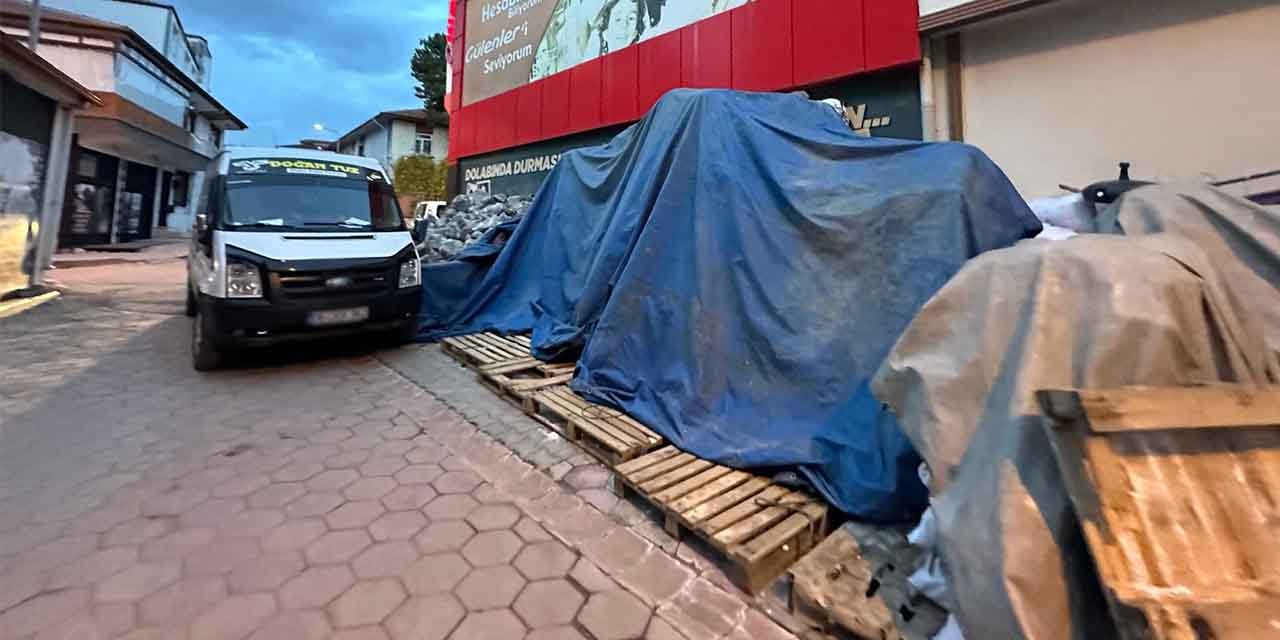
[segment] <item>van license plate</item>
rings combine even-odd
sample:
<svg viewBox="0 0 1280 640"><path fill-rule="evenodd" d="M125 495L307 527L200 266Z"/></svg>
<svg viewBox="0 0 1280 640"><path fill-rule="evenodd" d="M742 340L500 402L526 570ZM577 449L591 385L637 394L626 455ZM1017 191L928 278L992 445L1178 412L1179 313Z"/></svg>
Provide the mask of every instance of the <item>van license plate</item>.
<svg viewBox="0 0 1280 640"><path fill-rule="evenodd" d="M369 317L369 307L359 307L355 308L317 311L310 312L307 317L307 324L311 326L330 326L350 324L366 321Z"/></svg>

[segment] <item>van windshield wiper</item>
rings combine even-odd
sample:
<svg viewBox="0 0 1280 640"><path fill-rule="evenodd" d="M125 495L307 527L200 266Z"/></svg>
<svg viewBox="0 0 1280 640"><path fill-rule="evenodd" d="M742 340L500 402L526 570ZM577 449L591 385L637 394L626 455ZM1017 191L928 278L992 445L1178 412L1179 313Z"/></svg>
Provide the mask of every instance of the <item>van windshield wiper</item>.
<svg viewBox="0 0 1280 640"><path fill-rule="evenodd" d="M288 225L260 222L243 223L229 222L226 225L232 230L247 229L264 229L285 230L295 228Z"/></svg>
<svg viewBox="0 0 1280 640"><path fill-rule="evenodd" d="M315 226L326 227L343 227L368 228L372 226L372 224L368 222L352 220L347 220L343 221L323 222L310 222L304 223L304 226L311 227Z"/></svg>

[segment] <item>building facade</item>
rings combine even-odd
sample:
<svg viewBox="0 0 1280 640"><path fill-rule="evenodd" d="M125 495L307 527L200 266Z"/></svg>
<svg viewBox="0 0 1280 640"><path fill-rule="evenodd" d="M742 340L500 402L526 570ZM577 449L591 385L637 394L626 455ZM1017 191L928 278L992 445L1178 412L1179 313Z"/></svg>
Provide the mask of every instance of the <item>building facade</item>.
<svg viewBox="0 0 1280 640"><path fill-rule="evenodd" d="M930 126L938 138L962 140L980 147L1000 165L1027 199L1061 194L1060 184L1079 188L1099 180L1115 178L1119 161L1131 162L1135 180L1224 182L1223 189L1264 202L1280 203L1280 176L1270 175L1280 171L1280 85L1273 81L1280 52L1280 3L1273 0L1167 0L1155 4L1141 0L1074 0L982 2L922 0L921 24L934 104Z"/></svg>
<svg viewBox="0 0 1280 640"><path fill-rule="evenodd" d="M407 155L427 155L441 163L447 159L449 151L449 114L441 112L433 112L422 109L404 110L381 112L341 136L336 142L338 153L369 157L382 162L393 176L396 162Z"/></svg>
<svg viewBox="0 0 1280 640"><path fill-rule="evenodd" d="M243 129L247 126L211 95L212 57L203 39L186 33L173 7L139 0L42 0L38 54L74 80L93 91L101 103L86 109L76 118L70 155L65 205L60 224L59 245L67 247L126 242L150 238L158 227L186 233L195 217L188 207L198 198L207 164L222 146L223 131ZM9 2L0 7L0 28L7 34L26 39L31 10L30 4Z"/></svg>
<svg viewBox="0 0 1280 640"><path fill-rule="evenodd" d="M813 98L839 98L856 127L864 134L919 139L922 135L917 0L566 0L526 3L458 0L454 19L448 104L453 116L452 160L456 163L454 190L529 193L538 186L565 150L599 142L641 118L666 91L682 87L777 91L806 90Z"/></svg>
<svg viewBox="0 0 1280 640"><path fill-rule="evenodd" d="M76 111L101 102L93 93L58 70L15 37L0 33L0 299L12 292L40 284L40 274L54 248L65 187L71 136Z"/></svg>

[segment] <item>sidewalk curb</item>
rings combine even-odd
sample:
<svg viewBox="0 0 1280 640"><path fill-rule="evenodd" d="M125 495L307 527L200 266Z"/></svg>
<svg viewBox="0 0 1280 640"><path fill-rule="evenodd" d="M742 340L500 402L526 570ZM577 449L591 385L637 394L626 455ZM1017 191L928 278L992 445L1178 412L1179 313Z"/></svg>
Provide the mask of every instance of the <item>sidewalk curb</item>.
<svg viewBox="0 0 1280 640"><path fill-rule="evenodd" d="M51 291L40 295L30 298L0 302L0 319L5 319L53 300L61 296L61 292L57 291Z"/></svg>

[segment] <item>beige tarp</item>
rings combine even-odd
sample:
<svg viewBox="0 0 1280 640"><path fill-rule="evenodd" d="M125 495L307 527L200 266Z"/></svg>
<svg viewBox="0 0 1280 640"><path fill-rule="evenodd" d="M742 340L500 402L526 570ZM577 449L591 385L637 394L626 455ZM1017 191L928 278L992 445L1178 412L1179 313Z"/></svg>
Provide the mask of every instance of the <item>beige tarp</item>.
<svg viewBox="0 0 1280 640"><path fill-rule="evenodd" d="M1177 385L1217 382L1280 383L1280 216L1205 186L1153 186L1132 192L1099 216L1099 233L1058 242L1033 240L974 259L926 305L897 344L873 383L878 397L895 410L907 434L932 469L940 548L966 637L977 640L1026 638L1036 640L1110 637L1108 615L1042 425L1033 394L1043 388L1103 388L1130 385Z"/></svg>

